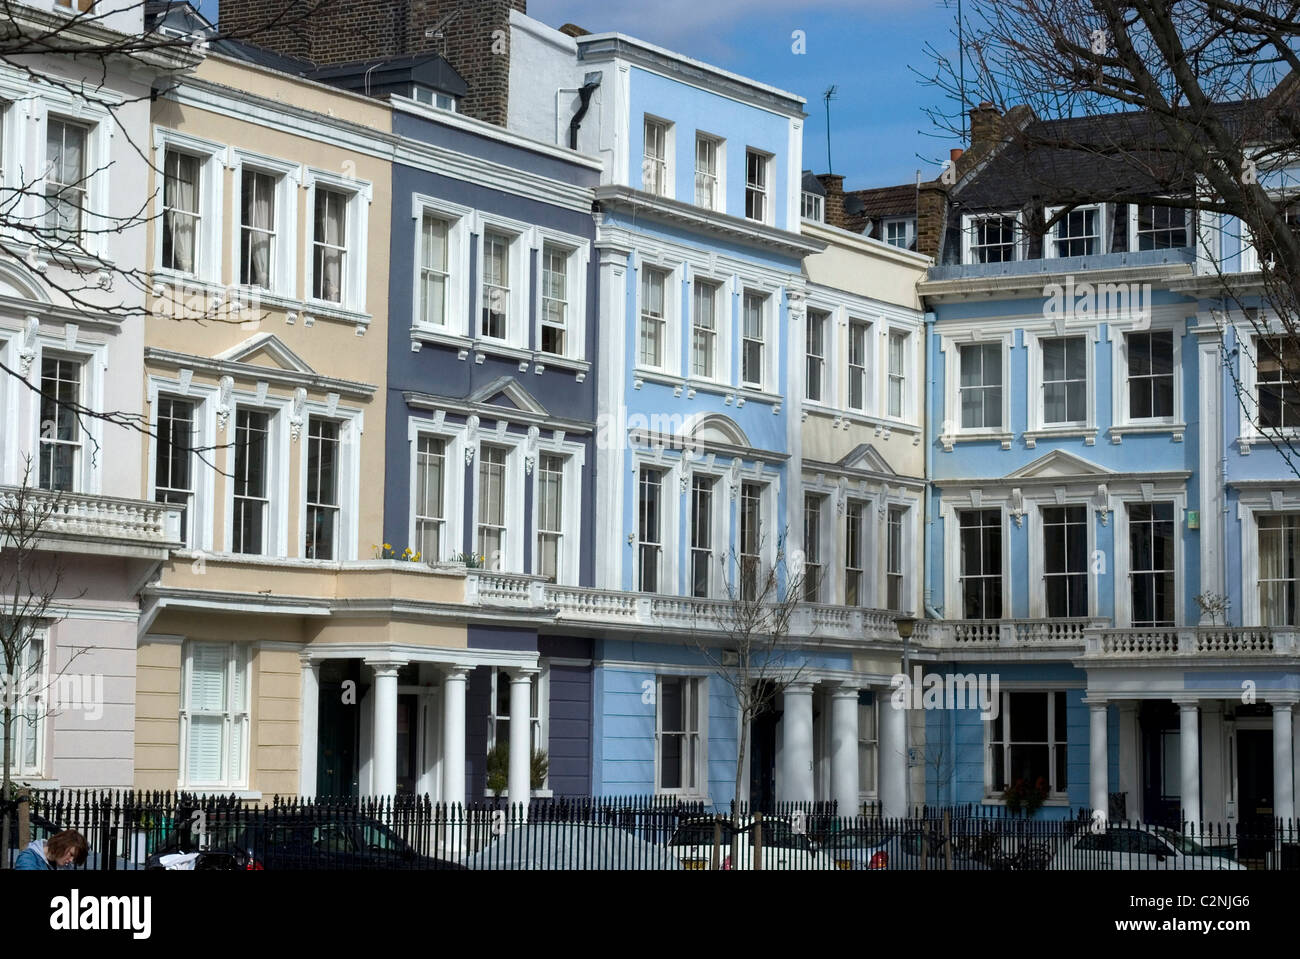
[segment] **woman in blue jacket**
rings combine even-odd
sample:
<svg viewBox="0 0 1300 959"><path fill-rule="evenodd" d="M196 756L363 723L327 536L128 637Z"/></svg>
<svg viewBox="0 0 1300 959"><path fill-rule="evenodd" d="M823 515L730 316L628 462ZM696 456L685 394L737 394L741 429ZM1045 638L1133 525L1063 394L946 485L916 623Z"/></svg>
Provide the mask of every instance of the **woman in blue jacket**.
<svg viewBox="0 0 1300 959"><path fill-rule="evenodd" d="M46 870L68 866L75 863L79 865L84 864L89 847L85 838L74 830L64 830L51 837L48 841L35 840L15 858L14 870Z"/></svg>

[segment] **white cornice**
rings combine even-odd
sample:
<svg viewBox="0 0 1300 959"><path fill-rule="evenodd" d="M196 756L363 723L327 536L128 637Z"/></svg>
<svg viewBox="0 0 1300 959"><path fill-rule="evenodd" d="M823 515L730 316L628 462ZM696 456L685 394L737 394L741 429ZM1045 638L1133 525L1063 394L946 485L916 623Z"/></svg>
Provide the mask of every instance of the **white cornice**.
<svg viewBox="0 0 1300 959"><path fill-rule="evenodd" d="M240 380L273 382L280 385L303 386L360 399L369 399L379 389L374 385L330 377L319 374L298 372L253 364L229 361L166 350L156 347L146 347L144 355L146 362L167 368L200 370L214 375L230 375Z"/></svg>
<svg viewBox="0 0 1300 959"><path fill-rule="evenodd" d="M922 279L917 288L923 300L934 301L959 300L975 296L1013 293L1022 290L1037 291L1040 296L1044 287L1054 283L1063 283L1067 276L1082 277L1089 283L1122 283L1145 282L1166 285L1192 275L1193 267L1191 263L1181 263L1081 271L1063 269L1012 275L978 276L939 280Z"/></svg>
<svg viewBox="0 0 1300 959"><path fill-rule="evenodd" d="M566 147L527 137L487 122L464 115L440 109L411 100L395 97L390 101L393 111L419 116L424 119L546 156L599 172L603 169L602 161Z"/></svg>

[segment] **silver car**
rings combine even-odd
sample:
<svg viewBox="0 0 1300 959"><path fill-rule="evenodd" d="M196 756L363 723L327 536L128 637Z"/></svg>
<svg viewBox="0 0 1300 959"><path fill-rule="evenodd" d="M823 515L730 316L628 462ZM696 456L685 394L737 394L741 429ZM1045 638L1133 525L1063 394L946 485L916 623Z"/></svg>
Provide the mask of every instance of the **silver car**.
<svg viewBox="0 0 1300 959"><path fill-rule="evenodd" d="M1063 870L1243 870L1242 864L1212 852L1192 839L1171 829L1153 826L1113 826L1101 831L1083 831L1053 857L1048 868Z"/></svg>

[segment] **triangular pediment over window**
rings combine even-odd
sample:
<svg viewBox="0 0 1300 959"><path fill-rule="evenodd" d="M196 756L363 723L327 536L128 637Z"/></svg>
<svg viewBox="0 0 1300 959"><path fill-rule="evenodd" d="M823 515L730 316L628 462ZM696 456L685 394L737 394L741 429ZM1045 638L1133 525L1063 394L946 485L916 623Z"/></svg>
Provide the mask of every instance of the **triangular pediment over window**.
<svg viewBox="0 0 1300 959"><path fill-rule="evenodd" d="M896 472L879 452L869 443L864 443L857 446L847 454L841 458L838 465L846 469L858 470L880 474L895 475Z"/></svg>
<svg viewBox="0 0 1300 959"><path fill-rule="evenodd" d="M1110 475L1114 472L1073 454L1060 450L1056 450L1046 454L1023 467L1009 474L1006 479L1014 479L1100 477Z"/></svg>
<svg viewBox="0 0 1300 959"><path fill-rule="evenodd" d="M314 375L315 371L275 335L271 333L260 333L213 357L217 360L258 366L297 373Z"/></svg>
<svg viewBox="0 0 1300 959"><path fill-rule="evenodd" d="M466 400L471 404L495 406L542 416L549 416L547 409L539 402L516 380L510 377L500 377L474 391Z"/></svg>

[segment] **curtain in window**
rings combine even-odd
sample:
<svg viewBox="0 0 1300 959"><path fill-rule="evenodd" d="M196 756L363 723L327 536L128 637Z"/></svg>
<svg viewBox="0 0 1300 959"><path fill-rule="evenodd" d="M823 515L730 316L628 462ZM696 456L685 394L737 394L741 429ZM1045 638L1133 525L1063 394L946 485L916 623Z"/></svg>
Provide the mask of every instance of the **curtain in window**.
<svg viewBox="0 0 1300 959"><path fill-rule="evenodd" d="M323 300L341 301L343 257L345 230L345 200L343 196L322 190L317 192L315 207L315 233L317 246L316 281L316 296Z"/></svg>
<svg viewBox="0 0 1300 959"><path fill-rule="evenodd" d="M199 164L197 158L177 153L168 153L165 183L167 212L166 233L164 240L164 259L168 266L182 272L194 272L195 229L197 224Z"/></svg>
<svg viewBox="0 0 1300 959"><path fill-rule="evenodd" d="M1262 516L1259 521L1259 553L1260 615L1262 624L1279 626L1300 624L1300 591L1297 587L1297 577L1300 573L1300 539L1297 535L1300 517L1289 516Z"/></svg>
<svg viewBox="0 0 1300 959"><path fill-rule="evenodd" d="M242 201L243 209L243 222L246 227L245 242L248 246L246 253L246 274L244 282L263 287L270 287L270 268L271 246L274 227L273 206L274 191L270 177L263 174L246 172L243 177Z"/></svg>

